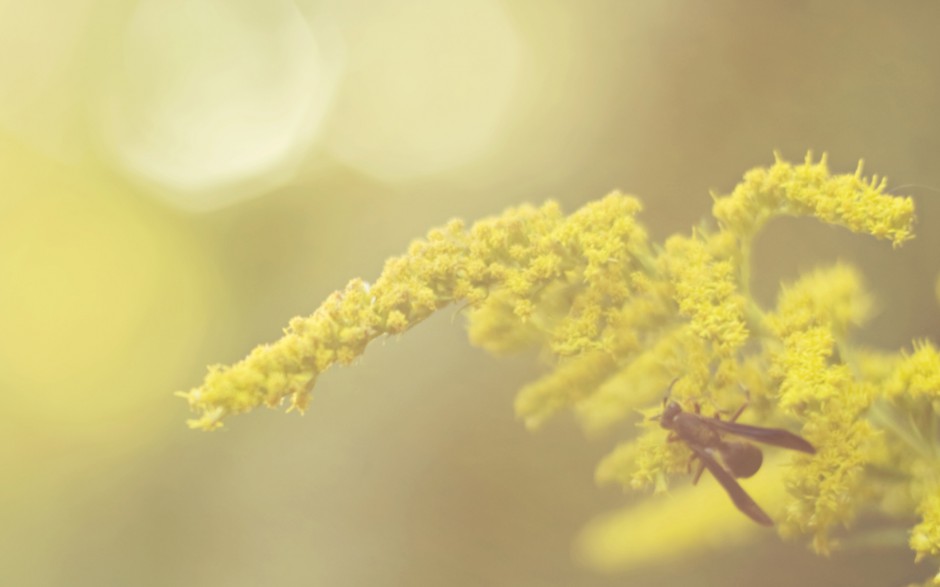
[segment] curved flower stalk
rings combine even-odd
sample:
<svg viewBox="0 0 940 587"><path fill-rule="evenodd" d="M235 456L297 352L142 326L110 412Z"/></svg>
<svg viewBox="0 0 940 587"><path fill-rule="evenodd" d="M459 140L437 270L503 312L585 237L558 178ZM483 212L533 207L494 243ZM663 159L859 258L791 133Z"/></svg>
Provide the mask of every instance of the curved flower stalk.
<svg viewBox="0 0 940 587"><path fill-rule="evenodd" d="M411 245L406 255L391 259L373 285L356 279L327 299L310 317L293 318L280 341L256 348L246 359L229 367L213 366L202 385L182 394L196 413L192 428L217 429L226 417L266 405L304 409L316 376L334 364L350 364L377 337L404 332L446 305L465 302L471 342L499 354L537 347L557 358L554 370L519 391L515 411L529 428L536 429L560 411L571 408L587 432L600 432L640 411L648 417L660 411L663 389L678 375L672 396L680 402L701 404L704 414L732 411L743 401L742 386L750 391L749 421L796 430L817 447L817 455L774 455L749 485L785 535L809 535L816 551L829 552L832 529L852 522L860 511L876 509L901 517L920 516L909 540L918 557L940 557L940 472L935 424L940 404L940 356L928 342L918 343L910 355L872 352L851 343L852 330L865 322L872 304L855 269L842 265L818 270L783 288L775 308L763 308L750 296L750 245L756 233L775 216L807 216L899 245L913 237L913 200L884 194L885 179L863 179L861 163L854 174L831 175L824 158L794 165L778 156L771 167L751 170L729 195L713 194L715 226L704 225L655 246L636 217L642 208L636 198L615 192L566 217L556 203L516 208L468 227L456 220ZM703 542L697 527L716 510L728 519L727 541L742 540L754 532L716 487L677 491L673 500L653 499L589 525L578 543L584 560L602 568L621 568L667 556ZM597 468L597 482L665 492L676 473L684 477L690 451L680 443L670 443L657 423L644 418L637 437L618 446ZM622 547L638 529L654 524L658 513L674 506L697 511L671 532L646 533L641 555Z"/></svg>

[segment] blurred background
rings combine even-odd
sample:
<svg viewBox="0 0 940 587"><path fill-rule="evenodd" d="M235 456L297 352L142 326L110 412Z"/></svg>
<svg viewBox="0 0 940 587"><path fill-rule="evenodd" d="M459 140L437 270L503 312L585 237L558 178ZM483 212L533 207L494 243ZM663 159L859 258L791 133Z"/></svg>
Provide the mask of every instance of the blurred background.
<svg viewBox="0 0 940 587"><path fill-rule="evenodd" d="M619 438L585 439L566 416L531 435L512 416L513 393L547 368L533 356L497 360L468 345L458 310L446 310L399 339L376 342L356 366L322 375L306 417L265 410L231 419L220 433L188 431L186 404L170 394L199 384L208 364L236 362L258 343L275 340L292 315L307 314L351 277L376 278L386 258L404 252L410 240L456 216L472 221L521 203L558 199L569 212L617 187L644 199L643 219L656 240L688 229L711 211L710 189L725 193L753 166L771 164L773 148L798 161L810 149L829 152L833 171L853 172L858 159L917 199L918 238L900 249L807 220L776 220L760 237L755 255L755 293L771 305L781 281L839 259L860 265L880 305L861 341L891 350L907 346L913 338L937 339L940 316L934 292L940 242L940 3L911 0L884 3L715 0L540 2L533 0L264 0L41 0L0 4L0 585L403 585L902 585L934 574L930 562L915 566L907 547L847 548L824 560L770 533L750 546L634 568L613 577L584 568L572 554L572 541L588 519L638 498L593 486L594 466Z"/></svg>

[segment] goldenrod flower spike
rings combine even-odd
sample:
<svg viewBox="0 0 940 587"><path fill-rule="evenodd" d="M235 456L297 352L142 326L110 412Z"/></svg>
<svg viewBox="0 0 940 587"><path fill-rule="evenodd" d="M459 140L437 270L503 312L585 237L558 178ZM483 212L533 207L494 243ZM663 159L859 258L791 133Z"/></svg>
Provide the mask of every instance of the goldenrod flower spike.
<svg viewBox="0 0 940 587"><path fill-rule="evenodd" d="M931 401L940 400L940 352L928 341L914 341L913 346L913 353L902 352L896 365L892 377L886 383L884 393L890 397L894 397L906 394L913 398L925 398Z"/></svg>
<svg viewBox="0 0 940 587"><path fill-rule="evenodd" d="M911 531L910 546L916 553L916 560L919 561L928 556L940 557L940 485L933 485L918 508L918 514L922 517L922 521ZM940 572L934 578L934 584L940 584Z"/></svg>
<svg viewBox="0 0 940 587"><path fill-rule="evenodd" d="M548 336L551 347L559 354L572 355L602 346L594 337L608 330L608 316L601 310L601 303L623 303L630 291L628 276L641 267L641 257L648 256L645 230L633 218L641 208L637 199L614 193L566 218L552 201L540 208L524 206L480 222L467 231L461 221L454 221L412 244L407 255L387 261L381 276L371 286L360 280L352 280L344 290L335 292L309 317L292 319L284 337L273 344L259 346L244 360L230 367L212 366L202 386L182 394L200 417L188 423L194 428L215 429L227 415L245 412L262 405L277 406L288 400L291 408L304 409L317 375L335 364L348 364L363 353L369 342L382 335L400 334L442 308L460 300L487 307L489 302L513 309L508 330L516 323L531 323L554 329ZM563 307L553 298L563 297L570 305Z"/></svg>
<svg viewBox="0 0 940 587"><path fill-rule="evenodd" d="M639 200L615 192L567 216L551 201L540 207L525 205L467 227L455 220L412 244L405 255L390 259L373 285L357 279L330 296L311 316L292 319L280 341L258 347L235 366L212 366L202 385L182 394L197 415L191 427L217 429L226 417L265 405L304 409L318 375L335 364L351 364L377 337L402 333L449 304L464 302L472 342L499 355L533 347L554 360L556 367L518 393L515 413L531 429L570 407L587 433L604 431L640 413L642 430L620 444L597 468L597 482L665 492L675 474L684 475L691 450L682 442L666 442L667 434L652 417L662 409L663 389L678 376L671 398L687 408L699 405L705 417L732 412L749 396L752 403L744 422L790 429L816 446L816 454L781 455L769 450L763 470L741 485L768 511L782 534L811 536L815 551L828 552L833 529L848 525L862 508L876 508L903 519L920 516L909 541L919 558L940 556L940 448L936 437L940 412L940 354L930 342L916 342L911 353L874 352L852 343L853 329L863 325L873 305L857 270L845 264L815 271L782 288L776 308L763 308L749 293L752 237L772 218L783 215L808 217L900 244L913 237L913 200L885 194L885 179L863 177L861 162L854 174L831 175L824 156L815 162L810 154L797 166L777 156L772 166L750 170L728 196L714 195L713 214L718 226L703 225L653 246L638 218ZM604 569L629 567L661 558L683 556L711 541L736 542L756 533L754 523L734 508L720 486L706 477L700 486L675 490L671 499L653 498L590 525L579 544L582 560Z"/></svg>
<svg viewBox="0 0 940 587"><path fill-rule="evenodd" d="M600 351L584 352L581 356L569 358L562 362L555 371L548 376L527 385L518 392L515 407L517 415L523 420L528 429L537 429L551 416L559 410L572 404L598 387L600 383L612 373L616 365L610 355Z"/></svg>
<svg viewBox="0 0 940 587"><path fill-rule="evenodd" d="M733 260L716 255L710 249L717 237L706 241L696 235L691 238L675 236L667 239L662 257L663 272L673 284L674 296L681 314L689 318L691 327L696 336L711 343L718 356L730 357L748 340L748 330L744 320L745 300L737 290L737 270Z"/></svg>
<svg viewBox="0 0 940 587"><path fill-rule="evenodd" d="M749 238L759 230L767 220L779 215L813 216L826 223L843 226L853 231L889 240L896 246L913 237L914 206L911 198L890 196L884 193L887 179L874 177L867 181L862 175L863 165L860 161L855 174L830 175L825 154L816 164L812 160L812 154L808 153L803 164L794 166L775 152L776 162L769 168L759 168L751 170L729 196L716 198L713 208L713 214L725 228L742 237Z"/></svg>

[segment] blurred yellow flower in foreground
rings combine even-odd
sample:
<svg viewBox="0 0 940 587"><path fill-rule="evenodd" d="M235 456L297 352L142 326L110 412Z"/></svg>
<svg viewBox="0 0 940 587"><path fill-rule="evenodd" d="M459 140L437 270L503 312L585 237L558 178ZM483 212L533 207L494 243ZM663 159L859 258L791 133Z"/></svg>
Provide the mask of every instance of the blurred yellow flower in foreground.
<svg viewBox="0 0 940 587"><path fill-rule="evenodd" d="M557 369L520 391L515 410L529 428L536 428L563 408L572 408L587 432L601 431L639 411L645 415L638 437L617 447L598 467L597 481L618 483L629 489L667 490L672 475L686 473L690 451L681 443L668 443L666 431L648 419L659 411L666 383L680 376L672 395L679 403L700 405L705 416L735 410L744 400L742 385L751 393L749 421L796 430L817 448L817 455L772 453L763 472L745 485L771 513L783 535L810 535L816 552L829 552L832 528L851 523L861 509L880 507L895 516L921 516L909 542L919 557L940 555L940 477L934 428L940 403L940 357L930 344L917 344L913 354L880 354L861 348L851 340L852 328L865 322L872 304L856 269L843 265L817 270L782 288L775 308L764 308L749 294L750 250L754 235L775 215L806 216L899 244L913 237L913 200L884 194L885 180L863 178L861 164L854 174L830 175L825 157L816 162L809 156L798 166L779 158L770 167L751 170L729 196L714 195L715 227L703 226L654 246L636 217L642 207L636 198L615 192L567 216L551 201L541 207L521 206L467 228L457 220L413 243L406 255L389 260L374 285L356 279L326 300L310 317L293 319L281 340L255 349L246 359L230 367L213 366L202 385L183 394L198 415L189 425L206 430L219 427L226 416L288 401L292 408L304 408L317 375L336 363L349 364L378 336L401 333L450 303L467 302L471 341L498 354L535 346L557 357ZM713 541L732 542L746 539L758 529L736 512L716 483L707 481L591 523L578 543L582 559L600 568L621 568L677 556Z"/></svg>
<svg viewBox="0 0 940 587"><path fill-rule="evenodd" d="M29 430L29 442L16 442L0 450L18 461L34 463L38 451L52 439L71 447L87 442L110 447L118 427L134 428L143 439L143 431L158 429L154 415L141 407L154 396L142 380L165 386L169 379L166 360L185 361L199 343L207 299L204 293L213 278L203 258L187 251L187 242L165 217L143 203L130 200L120 185L97 170L60 163L0 130L0 184L4 185L0 208L0 370L7 407L0 416L3 428ZM157 316L162 303L174 308ZM163 354L152 351L164 343L168 350ZM188 287L174 285L180 278ZM193 334L181 338L183 329Z"/></svg>
<svg viewBox="0 0 940 587"><path fill-rule="evenodd" d="M587 564L604 571L614 571L638 566L653 561L667 561L688 556L717 544L725 546L742 543L757 536L761 528L744 516L732 515L720 504L729 501L720 486L711 479L701 481L698 486L687 486L671 491L667 499L646 500L633 507L599 517L588 524L575 546L576 555ZM780 513L788 498L782 479L785 470L780 459L768 460L761 474L744 482L744 487L764 508L775 514Z"/></svg>

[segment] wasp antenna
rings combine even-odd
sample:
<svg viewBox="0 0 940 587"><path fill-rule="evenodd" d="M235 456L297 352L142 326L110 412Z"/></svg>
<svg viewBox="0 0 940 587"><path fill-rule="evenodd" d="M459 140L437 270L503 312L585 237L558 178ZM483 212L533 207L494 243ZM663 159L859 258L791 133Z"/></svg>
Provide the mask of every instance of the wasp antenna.
<svg viewBox="0 0 940 587"><path fill-rule="evenodd" d="M670 383L667 388L664 398L664 403L667 401L670 396L673 388L675 384L681 377L675 377Z"/></svg>

